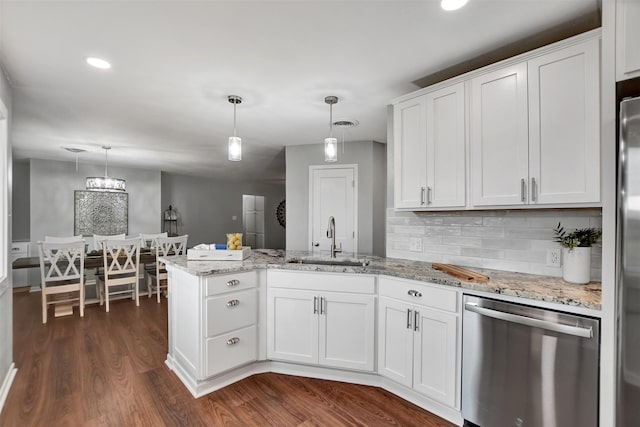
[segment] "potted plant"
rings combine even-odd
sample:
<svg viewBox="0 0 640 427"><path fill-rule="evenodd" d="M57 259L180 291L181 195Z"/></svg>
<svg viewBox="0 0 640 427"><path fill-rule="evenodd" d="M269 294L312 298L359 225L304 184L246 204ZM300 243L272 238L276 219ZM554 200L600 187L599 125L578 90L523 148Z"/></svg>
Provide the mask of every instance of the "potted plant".
<svg viewBox="0 0 640 427"><path fill-rule="evenodd" d="M563 248L562 252L563 266L563 279L568 282L580 284L585 284L590 281L591 259L591 246L598 241L602 233L601 229L593 228L589 228L577 229L570 233L566 232L559 222L557 227L554 230L556 237L555 241L561 244Z"/></svg>

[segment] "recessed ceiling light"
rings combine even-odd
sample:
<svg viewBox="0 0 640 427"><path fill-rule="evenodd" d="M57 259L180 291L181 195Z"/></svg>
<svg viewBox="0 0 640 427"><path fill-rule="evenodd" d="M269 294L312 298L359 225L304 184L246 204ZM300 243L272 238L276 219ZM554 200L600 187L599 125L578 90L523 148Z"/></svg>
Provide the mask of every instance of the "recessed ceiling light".
<svg viewBox="0 0 640 427"><path fill-rule="evenodd" d="M441 3L441 8L448 11L456 10L464 6L468 1L469 0L442 0Z"/></svg>
<svg viewBox="0 0 640 427"><path fill-rule="evenodd" d="M111 64L105 60L100 58L94 57L87 57L86 60L87 63L92 66L101 69L107 69L111 68Z"/></svg>

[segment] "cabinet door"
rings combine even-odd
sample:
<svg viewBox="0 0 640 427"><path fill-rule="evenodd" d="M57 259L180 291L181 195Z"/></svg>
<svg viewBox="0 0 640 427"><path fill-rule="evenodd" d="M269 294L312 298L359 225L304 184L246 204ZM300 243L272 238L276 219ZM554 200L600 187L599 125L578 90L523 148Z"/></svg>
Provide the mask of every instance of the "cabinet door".
<svg viewBox="0 0 640 427"><path fill-rule="evenodd" d="M378 328L378 374L384 376L408 387L412 387L413 379L412 375L413 369L413 312L408 305L395 300L380 296L379 301Z"/></svg>
<svg viewBox="0 0 640 427"><path fill-rule="evenodd" d="M318 318L315 301L319 302L314 292L275 288L268 290L267 299L267 358L272 359L308 363L318 363Z"/></svg>
<svg viewBox="0 0 640 427"><path fill-rule="evenodd" d="M600 175L599 40L595 39L584 43L569 47L528 61L529 103L529 154L530 168L529 201L538 204L600 202Z"/></svg>
<svg viewBox="0 0 640 427"><path fill-rule="evenodd" d="M616 0L616 80L619 81L635 77L640 76L640 49L638 45L640 38L640 0Z"/></svg>
<svg viewBox="0 0 640 427"><path fill-rule="evenodd" d="M460 83L431 93L426 95L426 107L427 127L426 131L427 151L427 184L426 203L427 207L448 207L465 206L466 165L465 156L465 106L464 83Z"/></svg>
<svg viewBox="0 0 640 427"><path fill-rule="evenodd" d="M470 141L472 201L474 206L499 205L519 205L527 202L525 185L528 179L527 80L526 62L485 74L470 81Z"/></svg>
<svg viewBox="0 0 640 427"><path fill-rule="evenodd" d="M420 96L394 105L394 176L395 181L394 194L395 208L408 208L425 207L426 201L426 104L426 96Z"/></svg>
<svg viewBox="0 0 640 427"><path fill-rule="evenodd" d="M331 293L320 293L319 322L319 361L321 365L372 372L374 368L375 340L375 297L371 295L362 295Z"/></svg>
<svg viewBox="0 0 640 427"><path fill-rule="evenodd" d="M456 352L457 344L457 315L429 309L422 306L417 306L414 318L417 325L414 337L413 378L413 386L415 390L431 398L451 407L456 407L456 394L457 360Z"/></svg>

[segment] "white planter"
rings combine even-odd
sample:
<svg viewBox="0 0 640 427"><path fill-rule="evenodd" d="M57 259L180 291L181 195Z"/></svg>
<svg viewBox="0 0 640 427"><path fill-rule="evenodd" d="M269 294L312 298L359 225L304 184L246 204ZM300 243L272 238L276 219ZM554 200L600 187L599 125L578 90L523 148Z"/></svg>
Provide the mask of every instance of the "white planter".
<svg viewBox="0 0 640 427"><path fill-rule="evenodd" d="M568 282L579 284L585 284L590 281L591 259L591 247L577 247L571 250L564 248L562 249L563 259L563 279Z"/></svg>

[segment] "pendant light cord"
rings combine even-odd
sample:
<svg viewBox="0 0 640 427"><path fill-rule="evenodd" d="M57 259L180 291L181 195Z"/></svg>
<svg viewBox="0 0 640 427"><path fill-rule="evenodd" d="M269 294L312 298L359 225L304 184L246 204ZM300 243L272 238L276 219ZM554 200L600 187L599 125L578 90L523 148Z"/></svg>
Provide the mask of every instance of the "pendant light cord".
<svg viewBox="0 0 640 427"><path fill-rule="evenodd" d="M233 102L234 108L234 137L236 137L236 110L237 102Z"/></svg>
<svg viewBox="0 0 640 427"><path fill-rule="evenodd" d="M330 139L332 136L332 130L333 124L332 115L332 111L333 103L331 103L330 106L330 123L329 121L330 127Z"/></svg>

